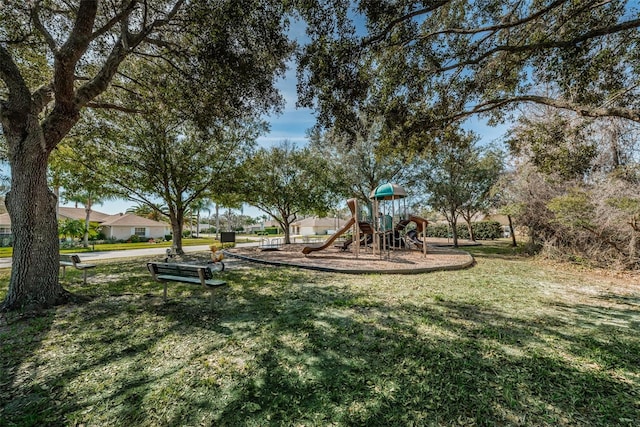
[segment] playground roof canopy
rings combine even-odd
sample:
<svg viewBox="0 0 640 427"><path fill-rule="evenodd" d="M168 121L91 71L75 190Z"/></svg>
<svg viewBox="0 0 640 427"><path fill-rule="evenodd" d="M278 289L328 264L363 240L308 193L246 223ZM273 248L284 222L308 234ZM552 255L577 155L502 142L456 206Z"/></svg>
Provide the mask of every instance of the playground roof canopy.
<svg viewBox="0 0 640 427"><path fill-rule="evenodd" d="M370 193L370 199L381 200L392 200L407 197L406 191L399 185L390 183L386 183L378 186L375 190Z"/></svg>

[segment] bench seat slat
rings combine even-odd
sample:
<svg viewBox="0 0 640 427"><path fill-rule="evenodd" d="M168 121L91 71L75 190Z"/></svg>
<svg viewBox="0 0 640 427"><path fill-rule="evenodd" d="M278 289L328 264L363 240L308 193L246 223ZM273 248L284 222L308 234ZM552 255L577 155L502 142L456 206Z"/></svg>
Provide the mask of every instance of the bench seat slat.
<svg viewBox="0 0 640 427"><path fill-rule="evenodd" d="M157 280L162 281L170 281L183 282L188 283L201 284L200 278L196 277L189 277L169 275L164 274L160 274L156 276ZM225 285L227 282L220 280L207 279L205 281L205 285L210 286L218 286Z"/></svg>
<svg viewBox="0 0 640 427"><path fill-rule="evenodd" d="M167 287L167 282L173 281L203 285L211 292L211 300L212 310L214 305L213 289L219 286L226 285L226 281L213 279L213 274L209 266L185 264L151 262L146 265L155 280L164 283L163 295L166 301Z"/></svg>
<svg viewBox="0 0 640 427"><path fill-rule="evenodd" d="M193 277L177 276L165 274L158 274L157 279L161 281L172 281L183 282L200 284L201 282L199 278L197 277Z"/></svg>

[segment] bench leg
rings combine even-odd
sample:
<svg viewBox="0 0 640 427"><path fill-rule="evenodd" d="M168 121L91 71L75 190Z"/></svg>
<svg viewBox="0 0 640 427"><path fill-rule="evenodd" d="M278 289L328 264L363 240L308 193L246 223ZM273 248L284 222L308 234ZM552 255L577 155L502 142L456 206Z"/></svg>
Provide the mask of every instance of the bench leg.
<svg viewBox="0 0 640 427"><path fill-rule="evenodd" d="M83 284L86 285L87 283L87 269L84 269L83 272Z"/></svg>
<svg viewBox="0 0 640 427"><path fill-rule="evenodd" d="M167 297L167 282L164 282L163 285L163 299L166 303Z"/></svg>
<svg viewBox="0 0 640 427"><path fill-rule="evenodd" d="M62 278L66 277L65 276L66 270L66 266L62 265L61 268L62 266Z"/></svg>

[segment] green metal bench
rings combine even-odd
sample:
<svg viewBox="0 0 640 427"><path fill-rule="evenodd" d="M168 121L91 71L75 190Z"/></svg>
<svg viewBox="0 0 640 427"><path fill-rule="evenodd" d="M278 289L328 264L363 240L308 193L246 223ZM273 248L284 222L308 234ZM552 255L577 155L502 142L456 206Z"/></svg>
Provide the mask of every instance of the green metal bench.
<svg viewBox="0 0 640 427"><path fill-rule="evenodd" d="M147 267L152 276L155 281L162 282L164 286L163 293L163 297L166 302L167 296L167 282L181 282L201 285L210 291L211 303L211 308L213 311L214 301L214 289L227 284L224 280L213 279L213 272L209 266L163 262L148 262Z"/></svg>
<svg viewBox="0 0 640 427"><path fill-rule="evenodd" d="M86 286L87 276L87 270L96 267L96 264L92 264L82 263L79 256L76 254L69 255L65 254L59 254L59 263L63 270L62 273L62 277L64 277L66 272L66 267L73 267L82 271L83 271L83 282Z"/></svg>

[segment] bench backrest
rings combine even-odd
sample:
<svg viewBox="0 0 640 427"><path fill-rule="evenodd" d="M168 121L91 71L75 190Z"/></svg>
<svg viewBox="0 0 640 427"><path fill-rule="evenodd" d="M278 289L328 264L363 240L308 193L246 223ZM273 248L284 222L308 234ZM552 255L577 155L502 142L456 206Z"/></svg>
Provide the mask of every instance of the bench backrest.
<svg viewBox="0 0 640 427"><path fill-rule="evenodd" d="M188 277L200 277L199 271L203 271L205 281L213 278L213 273L208 266L200 266L187 264L167 263L148 263L148 268L153 271L154 274L159 275L170 275Z"/></svg>
<svg viewBox="0 0 640 427"><path fill-rule="evenodd" d="M81 262L80 257L76 254L71 255L67 254L60 254L59 256L61 261L74 263L72 264L80 264Z"/></svg>

